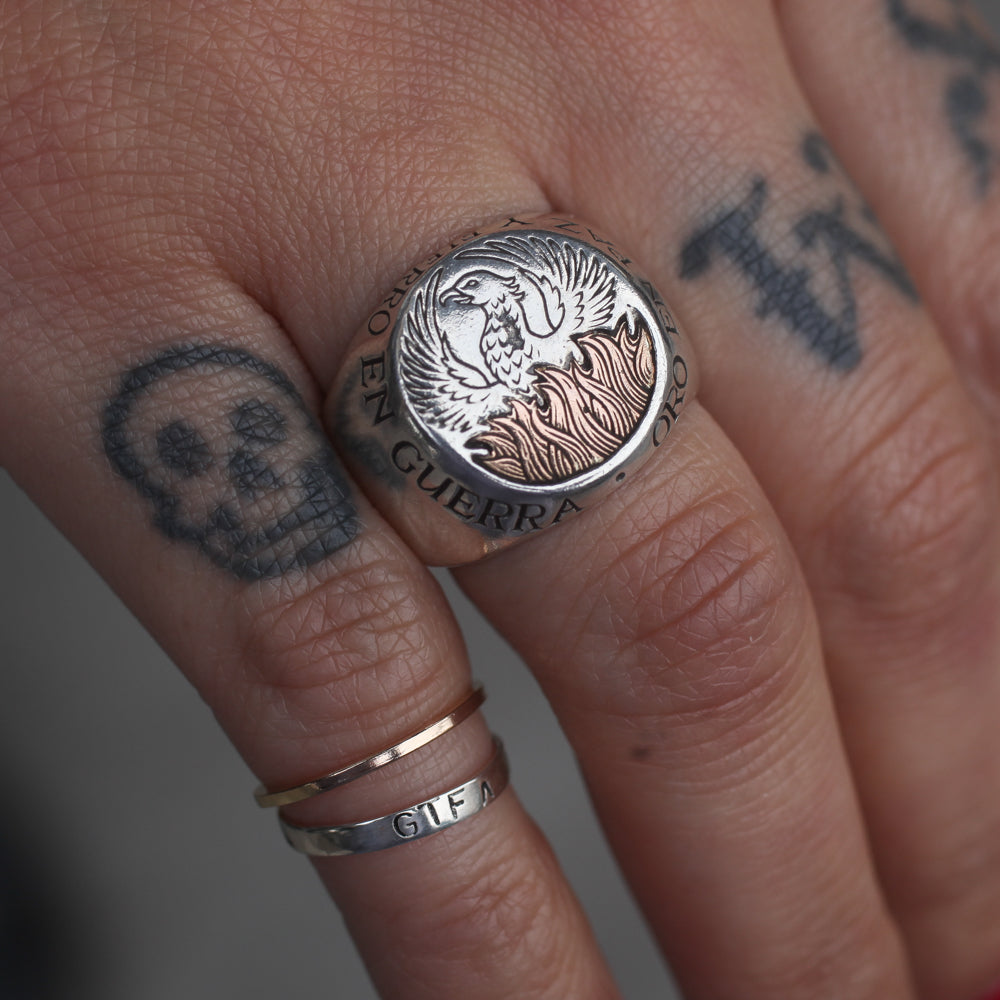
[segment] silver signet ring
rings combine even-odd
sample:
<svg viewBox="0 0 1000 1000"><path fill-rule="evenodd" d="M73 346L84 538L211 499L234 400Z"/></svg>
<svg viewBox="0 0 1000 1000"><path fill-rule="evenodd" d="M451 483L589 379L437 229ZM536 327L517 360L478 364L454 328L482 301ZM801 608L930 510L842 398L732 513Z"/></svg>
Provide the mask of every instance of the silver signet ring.
<svg viewBox="0 0 1000 1000"><path fill-rule="evenodd" d="M622 483L663 443L695 391L694 363L661 296L616 246L580 222L551 216L524 221L515 219L465 235L403 277L378 306L354 342L327 399L326 422L349 468L384 516L425 563L455 566L475 561L507 545L576 517Z"/></svg>

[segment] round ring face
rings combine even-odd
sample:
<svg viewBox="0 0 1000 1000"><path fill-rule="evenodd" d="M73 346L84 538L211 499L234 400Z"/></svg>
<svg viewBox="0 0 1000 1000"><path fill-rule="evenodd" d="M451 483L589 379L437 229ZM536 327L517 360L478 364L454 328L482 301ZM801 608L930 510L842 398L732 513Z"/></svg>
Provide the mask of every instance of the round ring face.
<svg viewBox="0 0 1000 1000"><path fill-rule="evenodd" d="M659 321L648 302L618 264L593 245L560 232L530 231L496 234L474 240L428 271L400 306L393 355L405 406L430 440L487 479L522 489L577 488L604 476L649 414L659 371L670 364L662 341L651 336Z"/></svg>
<svg viewBox="0 0 1000 1000"><path fill-rule="evenodd" d="M631 260L584 224L555 217L524 221L513 219L489 231L472 233L405 275L370 318L347 358L328 400L328 419L344 458L387 519L427 563L452 565L471 561L534 532L573 517L620 483L665 440L693 391L693 379L669 311L652 286L633 271Z"/></svg>

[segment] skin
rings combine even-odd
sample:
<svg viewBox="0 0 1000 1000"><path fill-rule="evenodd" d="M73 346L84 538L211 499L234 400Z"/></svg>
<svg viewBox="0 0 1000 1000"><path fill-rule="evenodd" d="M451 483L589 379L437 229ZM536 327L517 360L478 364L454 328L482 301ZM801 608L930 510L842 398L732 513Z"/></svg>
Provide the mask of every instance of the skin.
<svg viewBox="0 0 1000 1000"><path fill-rule="evenodd" d="M353 334L392 281L455 234L507 214L573 213L612 235L651 276L687 331L701 362L701 394L655 459L598 508L457 576L537 675L574 747L626 873L687 998L977 998L1000 983L1000 533L997 477L1000 381L994 250L999 229L995 50L968 7L951 0L860 0L850 5L738 0L511 0L474 6L454 0L317 4L15 1L0 8L0 236L1 246L0 462L108 579L207 700L252 770L272 789L293 785L390 745L462 699L470 677L458 631L433 580L348 478L318 429L322 397ZM385 998L610 998L617 995L578 906L540 836L509 791L479 817L404 849L317 864ZM293 822L334 823L375 816L457 784L491 753L480 719L366 781L288 810ZM126 445L113 433L116 399L152 364ZM164 357L199 359L166 375Z"/></svg>

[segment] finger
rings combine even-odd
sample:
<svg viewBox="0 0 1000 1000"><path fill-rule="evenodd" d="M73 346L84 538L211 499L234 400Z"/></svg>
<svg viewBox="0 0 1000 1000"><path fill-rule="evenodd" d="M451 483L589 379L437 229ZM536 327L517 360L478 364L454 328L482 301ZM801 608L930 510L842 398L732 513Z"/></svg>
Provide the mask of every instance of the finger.
<svg viewBox="0 0 1000 1000"><path fill-rule="evenodd" d="M289 24L264 5L188 10L165 3L134 20L110 11L106 22L67 6L39 21L4 7L4 82L13 107L0 180L0 220L6 241L0 405L4 426L26 431L4 434L2 460L24 487L107 577L200 690L254 771L271 788L284 788L377 752L438 717L469 688L468 667L456 627L431 579L347 482L316 427L318 392L281 329L294 330L321 380L354 325L351 309L369 308L385 259L442 240L460 211L492 212L491 197L509 206L545 209L544 199L517 171L472 164L438 203L420 188L439 181L440 132L406 163L415 178L397 215L380 195L370 147L376 118L387 150L408 148L383 116L386 76L357 65L356 52L378 47L384 26L368 11L318 10ZM615 993L583 917L542 840L508 791L483 813L433 837L381 853L319 862L322 876L342 907L378 987L386 997L610 997ZM414 756L286 814L298 823L349 823L412 805L472 777L492 753L483 723L469 721ZM424 228L427 203L449 218ZM233 69L251 64L254 87Z"/></svg>
<svg viewBox="0 0 1000 1000"><path fill-rule="evenodd" d="M780 36L758 6L730 4L725 18L680 16L667 25L647 18L648 33L624 52L591 39L598 56L579 73L606 74L605 100L571 103L568 159L578 165L571 183L552 189L553 199L599 221L632 245L696 338L705 370L703 397L757 473L792 536L817 599L840 715L891 904L906 930L924 988L971 996L994 976L997 950L983 916L995 907L994 818L982 815L982 789L995 781L997 757L991 718L996 701L994 469L980 427L932 326L916 305L913 284L811 126L805 104L782 60ZM645 73L642 94L614 88L626 62ZM686 116L694 88L711 117ZM610 129L622 138L614 147L593 140ZM583 86L569 66L567 94ZM657 72L668 52L671 73ZM653 205L657 226L646 224Z"/></svg>
<svg viewBox="0 0 1000 1000"><path fill-rule="evenodd" d="M924 298L952 352L962 376L989 417L994 435L1000 434L1000 352L995 313L995 245L1000 208L1000 48L970 2L954 0L865 0L840 19L796 4L779 4L791 56L805 91L844 162L878 212L919 285ZM852 72L842 72L843 53L850 52Z"/></svg>
<svg viewBox="0 0 1000 1000"><path fill-rule="evenodd" d="M992 436L995 461L1000 423L1000 345L992 300L995 237L999 222L995 100L1000 93L1000 52L969 4L883 0L855 5L848 16L831 18L828 11L791 4L780 5L789 51L807 93L844 162L891 233ZM886 762L884 786L898 789L894 795L873 797L869 811L898 846L882 860L930 996L974 995L1000 982L1000 802L982 789L1000 787L1000 756L993 716L1000 701L995 534L996 484L972 415L955 427L932 420L937 439L953 441L953 457L924 479L924 509L938 511L922 530L940 532L930 548L915 549L934 571L912 579L923 591L938 640L929 649L937 662L921 671L914 657L903 690L892 667L883 671L886 707L908 689L924 701L926 726ZM846 698L862 684L875 685L858 673L843 672ZM928 750L937 739L939 747L959 747L959 760ZM944 400L927 399L922 407L940 415ZM899 781L909 760L911 781ZM845 53L850 53L851 72L843 72Z"/></svg>
<svg viewBox="0 0 1000 1000"><path fill-rule="evenodd" d="M792 555L772 514L741 462L702 409L688 409L668 447L616 494L559 530L461 571L458 578L535 669L574 747L609 838L684 991L689 997L909 996L906 968L871 869L865 839L827 690L814 620Z"/></svg>
<svg viewBox="0 0 1000 1000"><path fill-rule="evenodd" d="M997 895L998 803L983 804L983 789L997 785L998 759L993 718L997 701L997 541L994 461L982 428L932 324L916 302L916 288L810 121L809 112L783 57L777 25L760 16L764 5L725 4L726 18L681 16L665 26L650 19L647 43L638 41L626 58L644 68L643 113L626 115L636 95L611 89L604 101L578 106L567 159L586 164L552 198L586 213L630 243L697 340L704 375L702 397L758 476L800 556L817 605L838 711L888 901L904 930L922 986L930 996L973 996L997 975ZM628 158L594 144L592 135L617 127ZM712 116L685 117L693 86ZM605 48L601 57L621 73L622 54ZM656 72L669 51L672 72Z"/></svg>
<svg viewBox="0 0 1000 1000"><path fill-rule="evenodd" d="M436 585L346 480L317 427L315 391L272 321L224 280L202 278L169 293L131 290L151 302L139 318L107 301L87 312L64 311L57 336L40 338L35 351L5 366L4 398L30 428L4 455L11 472L109 579L204 696L247 761L269 788L286 788L383 749L440 716L463 697L471 682L461 640ZM509 792L482 813L430 838L383 852L317 862L323 878L341 906L380 991L387 997L613 996L614 991L579 909L538 833ZM473 777L490 756L489 738L480 717L461 726L404 760L330 794L285 811L292 822L321 825L369 819L428 799ZM89 356L68 345L72 336L92 345Z"/></svg>
<svg viewBox="0 0 1000 1000"><path fill-rule="evenodd" d="M577 535L575 543L508 558L523 571L503 573L504 558L481 570L491 580L475 594L540 673L583 763L597 799L651 920L690 994L805 995L908 996L907 973L874 880L824 681L822 661L794 562L742 466L718 484L705 469L690 470L682 461L679 479L694 484L671 511L664 478L635 498L635 508L649 517L635 526L626 515L615 532L601 522L594 532L610 536L608 551L593 555ZM567 177L555 165L571 161L576 185L556 191L559 203L585 216L597 212L612 231L632 234L651 260L647 207L666 197L685 199L679 176L653 182L647 170L662 169L663 149L652 147L649 124L663 117L664 93L649 94L644 114L615 105L622 84L663 61L665 31L659 21L646 48L644 40L612 53L605 39L590 36L557 50L575 53L558 88L568 109L553 145L534 149L546 177ZM622 767L635 734L621 735L631 716L648 722L655 772L647 782L641 766ZM670 740L670 723L685 713L677 705L692 688L692 741ZM606 82L606 105L574 104L575 95L592 92L594 79ZM717 672L734 679L733 711L718 690ZM671 551L659 524L675 530L684 521L680 552ZM723 442L711 432L700 439L707 455L726 454ZM630 124L627 164L620 162L621 143L607 141ZM740 765L750 755L764 763L754 782ZM572 613L573 606L597 608L593 624ZM745 632L757 640L748 649L729 650ZM663 666L674 658L689 670L679 677ZM753 37L757 24L739 24L740 37ZM704 188L693 186L698 165L692 162L690 200ZM707 785L717 794L697 796L688 789ZM677 646L693 644L691 667ZM569 664L554 658L568 648L575 654ZM776 874L775 843L785 850ZM676 772L688 788L670 787ZM625 675L608 674L609 661ZM611 33L617 45L628 32ZM733 844L735 825L745 833ZM785 864L794 847L797 864ZM761 808L778 799L782 808Z"/></svg>

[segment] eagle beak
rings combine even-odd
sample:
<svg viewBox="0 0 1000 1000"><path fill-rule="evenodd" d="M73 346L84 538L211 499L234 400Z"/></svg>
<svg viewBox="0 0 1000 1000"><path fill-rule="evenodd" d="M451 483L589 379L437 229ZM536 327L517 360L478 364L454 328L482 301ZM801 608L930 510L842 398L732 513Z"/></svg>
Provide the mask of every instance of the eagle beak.
<svg viewBox="0 0 1000 1000"><path fill-rule="evenodd" d="M454 286L440 295L439 299L439 303L443 305L452 302L467 304L471 301L467 295Z"/></svg>

